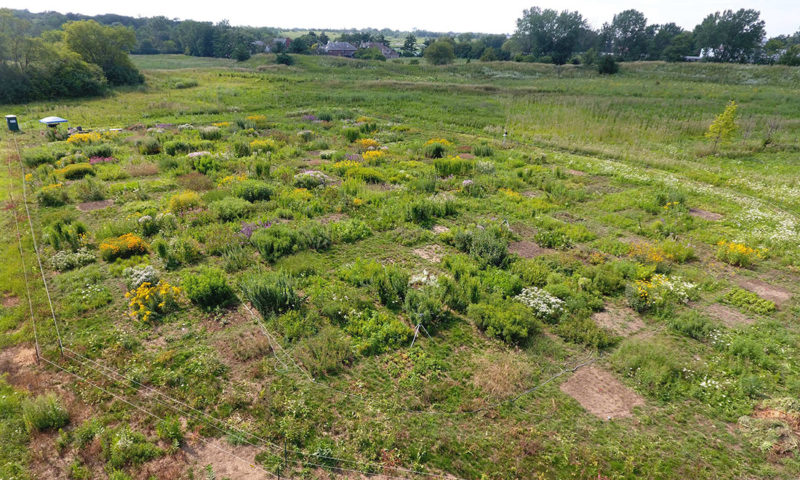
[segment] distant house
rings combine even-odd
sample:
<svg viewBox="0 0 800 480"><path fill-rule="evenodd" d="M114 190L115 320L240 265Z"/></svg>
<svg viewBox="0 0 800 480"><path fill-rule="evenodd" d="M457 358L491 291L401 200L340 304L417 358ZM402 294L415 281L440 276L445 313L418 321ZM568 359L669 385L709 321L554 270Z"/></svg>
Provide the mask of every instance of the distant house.
<svg viewBox="0 0 800 480"><path fill-rule="evenodd" d="M291 39L284 37L276 37L266 44L264 48L264 52L269 53L275 51L280 51L287 50L291 43Z"/></svg>
<svg viewBox="0 0 800 480"><path fill-rule="evenodd" d="M387 59L399 58L399 53L390 47L382 43L378 42L361 42L360 48L364 49L371 48L375 48L379 50Z"/></svg>
<svg viewBox="0 0 800 480"><path fill-rule="evenodd" d="M358 49L349 42L334 42L330 41L324 46L324 51L327 55L345 57L351 58Z"/></svg>

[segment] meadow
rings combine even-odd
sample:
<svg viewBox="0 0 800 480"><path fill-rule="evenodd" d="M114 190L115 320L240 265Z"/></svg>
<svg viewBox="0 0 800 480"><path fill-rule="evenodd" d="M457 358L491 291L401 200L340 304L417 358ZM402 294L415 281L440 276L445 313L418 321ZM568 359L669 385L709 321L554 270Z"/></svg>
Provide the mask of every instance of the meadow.
<svg viewBox="0 0 800 480"><path fill-rule="evenodd" d="M5 106L20 118L22 134L3 134L0 187L3 191L0 333L0 418L0 478L486 478L795 478L800 472L800 348L798 288L800 276L800 69L774 66L624 63L619 74L603 77L590 67L481 61L444 67L302 56L289 68L262 54L245 62L163 55L133 57L148 81L101 98ZM704 133L732 99L738 105L737 134L716 145ZM84 132L49 131L35 122L48 114L61 116ZM33 317L43 360L35 365Z"/></svg>

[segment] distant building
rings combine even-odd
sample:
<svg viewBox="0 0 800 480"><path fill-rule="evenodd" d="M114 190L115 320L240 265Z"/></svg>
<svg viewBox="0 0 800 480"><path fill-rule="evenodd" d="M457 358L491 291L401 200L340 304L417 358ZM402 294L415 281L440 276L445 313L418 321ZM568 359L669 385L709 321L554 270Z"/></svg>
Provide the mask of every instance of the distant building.
<svg viewBox="0 0 800 480"><path fill-rule="evenodd" d="M325 45L324 50L325 54L333 56L347 57L351 59L357 50L357 48L348 42L334 42L330 41Z"/></svg>
<svg viewBox="0 0 800 480"><path fill-rule="evenodd" d="M265 44L264 52L269 53L275 51L283 51L287 50L291 43L291 39L284 37L276 37L269 42ZM265 43L264 41L259 43ZM258 43L257 41L253 44Z"/></svg>
<svg viewBox="0 0 800 480"><path fill-rule="evenodd" d="M390 47L382 43L378 42L361 42L360 48L364 49L371 48L375 48L379 50L387 59L399 58L399 53Z"/></svg>

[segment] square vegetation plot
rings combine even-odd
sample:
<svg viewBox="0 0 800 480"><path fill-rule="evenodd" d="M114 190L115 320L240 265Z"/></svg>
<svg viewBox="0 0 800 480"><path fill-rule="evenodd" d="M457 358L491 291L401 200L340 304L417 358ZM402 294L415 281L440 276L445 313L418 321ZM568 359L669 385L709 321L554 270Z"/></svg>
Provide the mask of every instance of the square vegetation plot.
<svg viewBox="0 0 800 480"><path fill-rule="evenodd" d="M630 64L614 79L576 68L478 62L439 69L417 65L367 63L381 81L344 61L310 57L287 69L261 68L257 56L238 67L198 65L196 86L172 90L175 75L164 69L145 72L152 87L63 106L65 117L80 119L85 132L51 141L33 132L20 136L22 166L37 238L65 346L113 369L124 365L129 382L115 382L90 369L77 369L91 381L165 418L155 421L84 384L49 374L45 389L57 384L90 401L61 426L30 437L32 452L60 448L51 468L78 477L88 471L100 478L112 471L139 479L158 472L248 479L253 471L321 477L345 470L399 476L411 470L464 478L509 478L536 471L548 478L788 478L800 475L795 424L800 339L796 324L800 233L795 200L775 193L800 178L790 171L800 109L794 90L757 67L700 65ZM4 262L0 317L4 346L26 340L24 284L18 262ZM741 98L750 134L718 145L714 154L702 134L730 97ZM41 370L12 349L2 350L11 388L26 389L24 369ZM778 114L783 126L768 144L759 141L761 117ZM37 325L45 355L54 355L55 331L42 314ZM14 258L16 237L4 228L2 244ZM165 407L151 389L181 401L178 408ZM22 422L24 402L0 409ZM761 75L758 93L738 76ZM63 415L57 400L30 401ZM726 92L723 99L707 99L708 84ZM30 470L42 475L45 463L33 455ZM42 287L34 285L34 308L41 307Z"/></svg>

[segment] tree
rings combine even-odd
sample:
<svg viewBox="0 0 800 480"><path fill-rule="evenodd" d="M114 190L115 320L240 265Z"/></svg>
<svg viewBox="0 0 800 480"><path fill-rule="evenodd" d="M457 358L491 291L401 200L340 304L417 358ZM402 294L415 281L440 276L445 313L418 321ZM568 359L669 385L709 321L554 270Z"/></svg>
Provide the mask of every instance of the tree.
<svg viewBox="0 0 800 480"><path fill-rule="evenodd" d="M732 99L723 112L723 113L716 117L705 134L706 137L714 140L714 152L716 153L717 147L719 142L731 138L738 128L735 121L738 106Z"/></svg>
<svg viewBox="0 0 800 480"><path fill-rule="evenodd" d="M603 55L600 59L598 63L598 73L603 74L616 74L619 70L619 65L616 61L612 55Z"/></svg>
<svg viewBox="0 0 800 480"><path fill-rule="evenodd" d="M684 57L692 55L696 53L693 34L690 32L684 32L672 38L671 43L662 51L662 58L667 61L674 62L683 61Z"/></svg>
<svg viewBox="0 0 800 480"><path fill-rule="evenodd" d="M800 66L800 45L796 44L787 48L785 52L779 57L778 62L779 64L791 66Z"/></svg>
<svg viewBox="0 0 800 480"><path fill-rule="evenodd" d="M136 38L133 28L118 26L103 26L92 20L70 22L64 25L65 42L69 49L77 53L87 62L99 66L103 71L108 82L113 85L136 84L143 82L143 77L131 62L128 54L136 45Z"/></svg>
<svg viewBox="0 0 800 480"><path fill-rule="evenodd" d="M413 34L408 34L405 39L404 43L400 50L402 57L413 57L417 55L417 37Z"/></svg>
<svg viewBox="0 0 800 480"><path fill-rule="evenodd" d="M614 15L611 25L606 25L606 34L610 42L613 52L625 60L640 60L645 53L646 53L652 30L648 31L646 18L640 11L629 9Z"/></svg>
<svg viewBox="0 0 800 480"><path fill-rule="evenodd" d="M453 42L448 39L438 39L429 45L424 51L424 58L430 63L434 65L442 65L452 63L455 57Z"/></svg>
<svg viewBox="0 0 800 480"><path fill-rule="evenodd" d="M647 57L652 60L666 60L664 53L672 44L675 38L684 33L683 29L674 23L668 23L663 25L654 25L656 33L654 34L650 40L647 50Z"/></svg>
<svg viewBox="0 0 800 480"><path fill-rule="evenodd" d="M542 10L538 6L523 11L523 15L517 21L517 28L513 37L515 41L512 45L517 47L523 55L531 55L537 58L548 56L552 58L553 62L559 64L566 63L575 51L583 33L588 29L587 23L578 11L570 12L565 10L560 13L551 9Z"/></svg>
<svg viewBox="0 0 800 480"><path fill-rule="evenodd" d="M752 60L756 50L761 44L765 35L765 22L759 19L759 12L751 9L741 9L735 12L727 10L708 15L703 22L695 27L694 34L698 47L709 50L712 54L712 61L743 63Z"/></svg>
<svg viewBox="0 0 800 480"><path fill-rule="evenodd" d="M240 62L248 60L251 56L250 51L244 43L238 43L234 48L232 53L232 57L236 60Z"/></svg>
<svg viewBox="0 0 800 480"><path fill-rule="evenodd" d="M369 48L361 48L356 51L353 56L357 59L372 60L386 61L386 58L377 47L371 47Z"/></svg>

